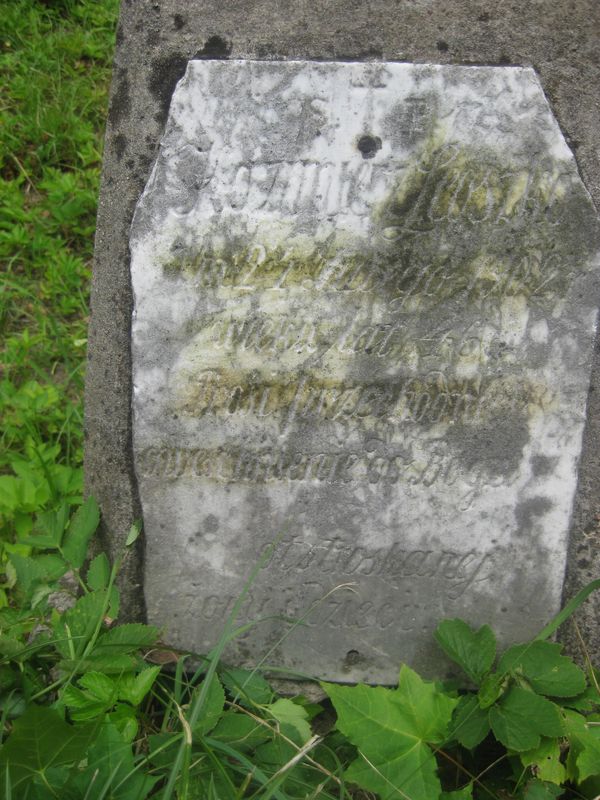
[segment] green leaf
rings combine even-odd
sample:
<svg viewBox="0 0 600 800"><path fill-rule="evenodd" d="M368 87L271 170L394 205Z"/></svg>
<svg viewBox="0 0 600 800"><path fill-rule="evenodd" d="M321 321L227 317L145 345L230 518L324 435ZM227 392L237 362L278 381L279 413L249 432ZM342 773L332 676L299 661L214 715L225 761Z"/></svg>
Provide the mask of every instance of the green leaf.
<svg viewBox="0 0 600 800"><path fill-rule="evenodd" d="M473 785L470 783L458 790L450 792L442 792L440 796L440 800L472 800L473 796Z"/></svg>
<svg viewBox="0 0 600 800"><path fill-rule="evenodd" d="M145 697L151 689L161 669L159 666L145 668L137 675L131 673L123 676L118 683L118 698L123 701L127 702L134 706L140 705Z"/></svg>
<svg viewBox="0 0 600 800"><path fill-rule="evenodd" d="M69 563L76 568L83 566L87 553L88 543L98 527L100 517L97 503L93 497L89 497L77 510L73 516L62 542L62 552Z"/></svg>
<svg viewBox="0 0 600 800"><path fill-rule="evenodd" d="M567 772L570 779L579 783L593 776L600 775L600 731L597 727L591 728L587 718L576 712L565 710L565 721L570 747L569 755L567 761Z"/></svg>
<svg viewBox="0 0 600 800"><path fill-rule="evenodd" d="M265 705L271 702L273 695L273 690L265 678L259 672L247 670L239 668L229 668L219 674L224 685L233 698L238 698L238 702L244 705Z"/></svg>
<svg viewBox="0 0 600 800"><path fill-rule="evenodd" d="M450 732L459 743L468 749L473 749L484 740L490 731L489 714L487 710L480 707L477 697L472 695L465 695L460 699L453 716Z"/></svg>
<svg viewBox="0 0 600 800"><path fill-rule="evenodd" d="M112 656L108 654L100 655L92 655L88 658L68 659L62 659L58 665L59 669L64 673L84 674L90 671L98 671L110 675L119 675L125 672L134 670L140 666L140 660L134 656L125 654L119 654Z"/></svg>
<svg viewBox="0 0 600 800"><path fill-rule="evenodd" d="M246 750L253 749L267 741L273 736L268 725L260 723L255 719L243 713L229 710L224 712L212 732L211 737L225 743L234 745L235 749Z"/></svg>
<svg viewBox="0 0 600 800"><path fill-rule="evenodd" d="M504 675L495 671L485 677L478 692L478 701L482 709L488 708L494 704L503 693L508 683L508 681Z"/></svg>
<svg viewBox="0 0 600 800"><path fill-rule="evenodd" d="M159 629L153 626L145 625L141 623L130 623L119 625L107 631L100 636L93 652L93 656L112 655L134 652L142 648L149 647L155 643L159 635Z"/></svg>
<svg viewBox="0 0 600 800"><path fill-rule="evenodd" d="M398 798L398 790L413 800L430 800L439 796L441 789L437 773L436 759L428 744L439 744L445 740L452 713L459 700L441 693L434 684L425 682L408 667L402 666L398 688L393 690L362 685L349 687L332 684L321 684L332 701L338 716L337 726L360 751L360 757L352 763L346 774L347 779L355 782L363 788L379 793L383 800Z"/></svg>
<svg viewBox="0 0 600 800"><path fill-rule="evenodd" d="M135 738L138 732L138 722L136 709L125 703L118 703L114 709L108 714L108 718L111 724L114 724L126 742L131 743Z"/></svg>
<svg viewBox="0 0 600 800"><path fill-rule="evenodd" d="M83 759L98 730L97 725L68 725L57 710L31 704L23 716L15 721L13 730L0 752L0 786L4 786L7 779L6 774L10 769L10 780L13 791L23 787L37 775L43 775L51 767L77 763Z"/></svg>
<svg viewBox="0 0 600 800"><path fill-rule="evenodd" d="M551 783L546 783L542 781L534 779L526 785L523 795L523 800L555 800L564 794L564 787L559 787Z"/></svg>
<svg viewBox="0 0 600 800"><path fill-rule="evenodd" d="M87 582L90 589L95 590L100 590L108 588L110 576L110 565L106 554L100 552L91 562L87 574Z"/></svg>
<svg viewBox="0 0 600 800"><path fill-rule="evenodd" d="M72 608L65 612L55 625L54 630L56 638L56 647L60 654L67 658L75 658L82 655L93 635L97 625L102 616L105 605L106 592L92 592L81 597Z"/></svg>
<svg viewBox="0 0 600 800"><path fill-rule="evenodd" d="M473 682L479 684L492 667L496 653L496 641L492 630L488 625L484 625L477 631L473 630L467 623L460 619L443 620L438 626L434 634L436 639L446 654L459 665Z"/></svg>
<svg viewBox="0 0 600 800"><path fill-rule="evenodd" d="M37 515L35 525L30 535L18 538L22 542L37 548L59 548L63 534L68 521L69 507L67 503L62 503L58 510L53 510L41 513Z"/></svg>
<svg viewBox="0 0 600 800"><path fill-rule="evenodd" d="M543 641L534 641L530 643L513 646L504 653L498 665L498 671L507 673L523 675L537 693L558 697L572 697L583 692L586 686L586 678L582 670L568 657L561 655L562 645Z"/></svg>
<svg viewBox="0 0 600 800"><path fill-rule="evenodd" d="M310 725L308 721L308 715L305 709L288 698L280 698L268 706L266 710L282 727L283 733L287 735L286 728L291 730L289 738L292 738L296 743L301 745L306 743L312 736Z"/></svg>
<svg viewBox="0 0 600 800"><path fill-rule="evenodd" d="M32 591L35 585L46 580L46 574L43 566L30 557L25 557L16 553L10 553L9 558L15 570L17 578L17 586L27 595Z"/></svg>
<svg viewBox="0 0 600 800"><path fill-rule="evenodd" d="M214 728L222 714L225 702L225 694L222 686L217 676L213 674L206 698L201 712L201 716L193 726L193 737L201 737L207 734ZM198 696L203 689L204 681L194 688L194 697Z"/></svg>
<svg viewBox="0 0 600 800"><path fill-rule="evenodd" d="M103 800L108 797L112 800L142 800L147 797L158 778L144 775L142 771L135 769L135 762L130 744L113 724L109 723L103 726L94 744L89 748L88 759L88 768L78 777L76 784L88 800Z"/></svg>
<svg viewBox="0 0 600 800"><path fill-rule="evenodd" d="M569 698L563 701L562 705L569 708L581 711L592 711L600 705L600 695L594 685L590 685L580 694L575 697Z"/></svg>
<svg viewBox="0 0 600 800"><path fill-rule="evenodd" d="M535 749L520 753L520 758L523 765L535 767L535 775L542 781L550 782L561 786L565 780L566 774L564 765L560 761L561 753L560 742L556 739L543 738L539 746Z"/></svg>
<svg viewBox="0 0 600 800"><path fill-rule="evenodd" d="M117 700L118 683L103 673L91 671L84 674L79 680L79 684L87 693L91 697L96 700L109 704L113 704Z"/></svg>
<svg viewBox="0 0 600 800"><path fill-rule="evenodd" d="M137 539L141 533L142 525L141 521L135 521L131 527L126 539L125 544L126 547L130 547Z"/></svg>
<svg viewBox="0 0 600 800"><path fill-rule="evenodd" d="M557 706L550 701L518 686L513 686L496 706L491 708L489 714L490 723L495 736L508 749L519 751L527 751L538 747L542 736L559 737L564 734L563 723Z"/></svg>

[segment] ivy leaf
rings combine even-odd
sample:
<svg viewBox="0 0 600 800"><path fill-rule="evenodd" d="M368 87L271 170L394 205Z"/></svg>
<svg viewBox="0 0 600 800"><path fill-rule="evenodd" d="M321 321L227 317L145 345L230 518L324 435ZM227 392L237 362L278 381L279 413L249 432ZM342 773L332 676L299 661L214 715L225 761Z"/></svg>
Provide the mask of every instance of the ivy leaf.
<svg viewBox="0 0 600 800"><path fill-rule="evenodd" d="M487 625L483 625L477 632L461 619L451 619L440 622L434 634L436 639L444 651L454 662L458 664L474 683L479 684L492 667L496 653L496 642L493 630Z"/></svg>
<svg viewBox="0 0 600 800"><path fill-rule="evenodd" d="M382 800L398 798L398 790L413 800L430 800L440 795L441 788L437 773L435 756L428 745L444 742L453 711L459 700L441 693L434 684L425 682L407 666L402 666L397 690L362 685L348 687L331 684L321 684L332 701L338 716L337 728L360 750L361 756L351 764L345 777L366 789L380 794Z"/></svg>
<svg viewBox="0 0 600 800"><path fill-rule="evenodd" d="M81 568L85 560L89 541L97 529L100 517L98 505L93 497L89 497L77 510L71 519L69 526L64 536L61 549L66 560L75 568Z"/></svg>
<svg viewBox="0 0 600 800"><path fill-rule="evenodd" d="M284 733L298 744L303 745L311 738L312 734L306 710L301 706L287 698L280 698L267 707L267 711L282 727Z"/></svg>
<svg viewBox="0 0 600 800"><path fill-rule="evenodd" d="M573 697L580 694L585 690L586 682L585 674L571 659L561 654L562 645L544 641L534 641L530 643L513 646L506 651L500 660L498 667L499 672L515 674L522 674L536 692L556 697Z"/></svg>
<svg viewBox="0 0 600 800"><path fill-rule="evenodd" d="M7 772L10 772L10 784L13 791L22 787L38 775L44 775L48 769L69 764L76 764L84 758L91 742L98 731L98 725L68 725L57 710L32 704L23 715L15 721L13 730L0 752L0 786L7 784Z"/></svg>
<svg viewBox="0 0 600 800"><path fill-rule="evenodd" d="M520 754L521 761L524 766L530 766L535 767L535 774L541 781L545 781L556 784L560 786L564 782L566 775L565 767L560 761L561 753L560 742L556 739L543 738L538 747Z"/></svg>
<svg viewBox="0 0 600 800"><path fill-rule="evenodd" d="M213 674L201 713L201 718L196 721L193 728L193 735L196 737L201 737L207 734L214 728L222 714L225 702L225 694L222 686L217 676ZM194 693L197 696L202 690L204 681L195 688Z"/></svg>
<svg viewBox="0 0 600 800"><path fill-rule="evenodd" d="M484 740L490 730L489 714L487 710L480 707L477 697L472 695L466 695L460 699L453 716L450 732L459 743L468 749L473 749Z"/></svg>
<svg viewBox="0 0 600 800"><path fill-rule="evenodd" d="M531 750L538 747L542 736L559 737L564 734L563 723L557 706L550 701L518 686L513 686L496 706L491 708L489 714L490 723L495 736L507 749L522 751Z"/></svg>

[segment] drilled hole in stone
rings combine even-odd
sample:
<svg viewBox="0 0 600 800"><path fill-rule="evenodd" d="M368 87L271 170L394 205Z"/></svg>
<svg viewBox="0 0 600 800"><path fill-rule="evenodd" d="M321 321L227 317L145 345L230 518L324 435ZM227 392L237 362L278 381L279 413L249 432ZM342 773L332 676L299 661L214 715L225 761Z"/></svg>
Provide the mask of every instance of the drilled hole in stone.
<svg viewBox="0 0 600 800"><path fill-rule="evenodd" d="M382 148L382 142L381 138L370 134L362 135L357 143L357 148L365 159L373 158L378 150Z"/></svg>
<svg viewBox="0 0 600 800"><path fill-rule="evenodd" d="M345 663L349 666L356 664L361 660L361 656L359 651L353 649L347 652L345 660Z"/></svg>

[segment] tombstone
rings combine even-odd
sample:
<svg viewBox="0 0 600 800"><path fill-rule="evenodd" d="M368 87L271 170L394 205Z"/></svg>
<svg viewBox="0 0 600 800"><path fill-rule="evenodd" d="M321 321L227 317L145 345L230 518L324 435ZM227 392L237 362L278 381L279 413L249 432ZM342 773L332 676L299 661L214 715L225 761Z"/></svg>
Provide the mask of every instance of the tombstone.
<svg viewBox="0 0 600 800"><path fill-rule="evenodd" d="M164 628L166 641L183 650L210 651L254 567L258 567L237 622L260 621L230 645L226 657L239 664L265 665L331 680L393 683L402 660L433 676L444 668L431 634L440 618L460 616L475 625L490 622L504 644L532 637L560 607L568 557L586 542L572 525L596 327L600 229L593 204L530 57L514 58L525 66L401 63L389 57L396 30L378 57L347 61L329 53L319 33L284 59L278 47L217 53L216 36L198 54L192 46L196 24L173 3L149 4L155 22L124 6L115 78L102 201L126 205L127 214L100 209L88 381L87 486L100 497L109 541L115 548L132 516L144 517L143 553L129 565L125 608ZM120 63L142 64L134 45L144 27L156 55L135 79ZM95 393L111 357L121 369L110 405ZM583 516L597 472L584 459L576 513ZM575 586L588 566L580 557L569 578ZM105 272L110 252L119 278L112 285ZM336 4L334 18L349 23L346 10ZM137 83L148 91L143 101L135 100ZM106 326L106 311L112 304L115 321ZM99 476L111 456L116 469ZM108 453L98 447L110 430ZM121 412L112 431L111 408ZM126 173L142 164L134 181ZM405 14L403 26L419 25Z"/></svg>

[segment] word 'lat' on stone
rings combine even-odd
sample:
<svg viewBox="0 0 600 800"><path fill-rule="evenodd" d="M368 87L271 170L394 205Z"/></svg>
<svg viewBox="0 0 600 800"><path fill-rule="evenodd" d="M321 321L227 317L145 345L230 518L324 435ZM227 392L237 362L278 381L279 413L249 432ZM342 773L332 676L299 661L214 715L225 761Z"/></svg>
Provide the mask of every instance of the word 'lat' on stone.
<svg viewBox="0 0 600 800"><path fill-rule="evenodd" d="M133 290L134 450L147 539L145 594L150 621L165 627L168 642L202 653L211 650L254 565L267 559L243 606L238 623L263 620L231 645L227 656L239 664L265 663L332 680L393 683L401 660L432 673L441 659L431 635L440 618L460 616L475 625L490 621L505 642L535 634L560 604L595 325L600 231L592 203L532 69L374 63L191 61L175 91L159 156L135 214L131 236Z"/></svg>

